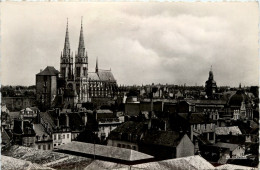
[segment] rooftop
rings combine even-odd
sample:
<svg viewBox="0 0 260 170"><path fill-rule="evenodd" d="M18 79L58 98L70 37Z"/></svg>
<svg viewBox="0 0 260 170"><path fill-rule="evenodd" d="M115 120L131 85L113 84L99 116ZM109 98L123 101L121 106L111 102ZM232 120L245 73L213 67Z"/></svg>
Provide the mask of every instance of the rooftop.
<svg viewBox="0 0 260 170"><path fill-rule="evenodd" d="M35 75L39 76L37 75L44 76L42 75L54 76L60 73L58 72L60 71L56 70L53 66L47 66L44 70L37 74Z"/></svg>
<svg viewBox="0 0 260 170"><path fill-rule="evenodd" d="M219 142L213 145L214 146L222 148L227 148L231 150L229 151L233 151L238 147L240 146L236 144L226 143Z"/></svg>
<svg viewBox="0 0 260 170"><path fill-rule="evenodd" d="M52 168L47 167L32 163L28 161L23 160L10 157L2 155L1 158L1 169L8 170L12 170L16 169L23 170L31 170L35 169L39 170L37 169L51 170Z"/></svg>
<svg viewBox="0 0 260 170"><path fill-rule="evenodd" d="M91 143L87 143L72 141L72 142L67 144L58 146L57 149L62 150L75 152L83 154L94 155L103 157L127 161L136 161L146 159L150 159L154 157L140 152L129 149L121 148L110 146L101 145L95 144L95 145Z"/></svg>
<svg viewBox="0 0 260 170"><path fill-rule="evenodd" d="M219 127L215 128L215 131L216 135L230 135L228 134L235 135L242 135L242 133L239 128L238 126L233 126L229 127Z"/></svg>

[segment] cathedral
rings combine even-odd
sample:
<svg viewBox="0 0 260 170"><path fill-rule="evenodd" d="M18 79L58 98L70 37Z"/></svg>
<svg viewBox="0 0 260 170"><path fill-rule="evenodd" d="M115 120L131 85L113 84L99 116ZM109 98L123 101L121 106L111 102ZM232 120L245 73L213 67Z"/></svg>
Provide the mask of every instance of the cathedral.
<svg viewBox="0 0 260 170"><path fill-rule="evenodd" d="M99 69L98 64L98 60L96 60L96 66L95 71L89 73L88 66L88 54L86 48L85 50L84 38L82 20L80 31L78 48L74 59L73 53L70 47L68 21L67 22L65 37L64 47L61 53L60 60L60 71L57 71L54 67L48 66L42 71L36 75L36 85L37 101L45 105L49 108L55 105L54 103L58 102L71 107L78 103L82 103L91 102L95 101L99 99L112 99L116 94L118 86L116 81L111 71L111 69L107 70Z"/></svg>

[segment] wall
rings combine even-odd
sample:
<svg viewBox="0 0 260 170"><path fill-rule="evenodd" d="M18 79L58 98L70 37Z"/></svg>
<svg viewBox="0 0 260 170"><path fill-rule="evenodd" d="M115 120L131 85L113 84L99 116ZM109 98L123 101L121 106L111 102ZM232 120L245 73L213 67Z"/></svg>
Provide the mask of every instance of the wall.
<svg viewBox="0 0 260 170"><path fill-rule="evenodd" d="M69 143L71 142L71 132L59 132L55 133L55 131L52 135L53 143L53 148L55 148L57 146Z"/></svg>
<svg viewBox="0 0 260 170"><path fill-rule="evenodd" d="M110 146L118 147L122 148L126 148L134 150L137 150L138 152L139 149L137 144L135 143L123 141L114 140L108 139L107 145Z"/></svg>
<svg viewBox="0 0 260 170"><path fill-rule="evenodd" d="M194 154L194 145L191 141L189 137L185 134L178 145L176 149L176 158L189 156L193 156Z"/></svg>

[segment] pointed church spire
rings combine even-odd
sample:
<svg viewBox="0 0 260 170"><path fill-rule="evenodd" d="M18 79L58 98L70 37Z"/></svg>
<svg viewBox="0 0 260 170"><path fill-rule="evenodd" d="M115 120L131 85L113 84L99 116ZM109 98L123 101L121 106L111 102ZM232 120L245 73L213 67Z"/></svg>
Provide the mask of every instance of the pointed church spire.
<svg viewBox="0 0 260 170"><path fill-rule="evenodd" d="M98 71L98 56L96 59L96 74Z"/></svg>
<svg viewBox="0 0 260 170"><path fill-rule="evenodd" d="M67 22L66 31L65 40L63 52L63 57L69 57L70 55L70 47L69 38L68 23L68 19L67 17Z"/></svg>
<svg viewBox="0 0 260 170"><path fill-rule="evenodd" d="M79 40L78 53L78 57L84 57L85 49L84 41L83 30L83 24L82 23L83 17L81 17L81 27Z"/></svg>

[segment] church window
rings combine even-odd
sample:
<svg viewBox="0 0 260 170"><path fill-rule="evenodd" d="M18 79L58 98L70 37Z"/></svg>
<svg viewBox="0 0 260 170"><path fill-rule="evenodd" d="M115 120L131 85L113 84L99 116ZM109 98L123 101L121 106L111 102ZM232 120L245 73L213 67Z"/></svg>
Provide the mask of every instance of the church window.
<svg viewBox="0 0 260 170"><path fill-rule="evenodd" d="M80 67L77 67L76 69L76 73L77 77L80 77Z"/></svg>
<svg viewBox="0 0 260 170"><path fill-rule="evenodd" d="M87 70L85 66L83 69L83 75L86 76L87 74Z"/></svg>
<svg viewBox="0 0 260 170"><path fill-rule="evenodd" d="M62 70L62 76L65 77L66 68L63 67Z"/></svg>

